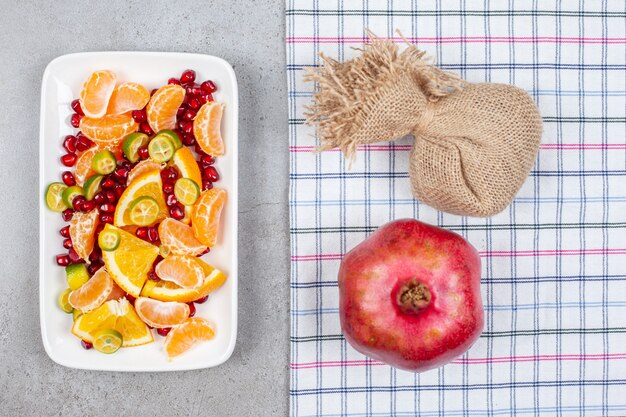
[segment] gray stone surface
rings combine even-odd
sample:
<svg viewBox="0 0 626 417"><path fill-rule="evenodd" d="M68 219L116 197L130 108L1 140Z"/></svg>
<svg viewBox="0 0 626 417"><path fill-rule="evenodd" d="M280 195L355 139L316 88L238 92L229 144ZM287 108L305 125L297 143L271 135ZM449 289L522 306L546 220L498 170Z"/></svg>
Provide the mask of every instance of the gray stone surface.
<svg viewBox="0 0 626 417"><path fill-rule="evenodd" d="M261 416L288 414L289 313L289 275L287 114L284 51L284 4L283 0L229 1L61 1L0 0L0 112L0 214L2 218L0 241L0 416L75 416L124 415L169 416L184 415L221 416ZM38 128L40 84L44 67L55 57L65 53L102 50L135 50L199 52L223 57L233 65L240 85L240 154L239 321L237 348L229 361L217 368L189 372L130 374L71 370L55 364L47 357L41 342L38 307Z"/></svg>

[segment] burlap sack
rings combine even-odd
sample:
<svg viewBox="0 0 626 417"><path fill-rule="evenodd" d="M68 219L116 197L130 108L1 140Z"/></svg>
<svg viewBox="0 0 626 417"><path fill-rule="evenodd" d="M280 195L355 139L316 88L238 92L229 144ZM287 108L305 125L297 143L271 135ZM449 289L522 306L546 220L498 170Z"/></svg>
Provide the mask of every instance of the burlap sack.
<svg viewBox="0 0 626 417"><path fill-rule="evenodd" d="M501 84L470 84L434 66L424 59L424 54L410 44L402 53L391 41L375 39L365 47L360 56L343 63L322 56L324 66L307 74L306 79L320 84L313 103L306 115L308 122L316 126L321 142L320 151L339 147L349 159L354 159L357 145L397 139L413 133L415 140L410 157L410 175L413 194L418 199L440 210L455 214L484 217L494 215L507 207L525 180L535 160L541 138L542 122L535 104L525 91L513 86Z"/></svg>

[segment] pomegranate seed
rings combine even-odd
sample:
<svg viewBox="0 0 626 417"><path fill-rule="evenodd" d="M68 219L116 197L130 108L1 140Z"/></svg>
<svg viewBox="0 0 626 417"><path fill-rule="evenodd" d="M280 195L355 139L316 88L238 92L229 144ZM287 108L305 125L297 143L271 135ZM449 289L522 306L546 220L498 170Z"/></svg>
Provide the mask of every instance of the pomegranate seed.
<svg viewBox="0 0 626 417"><path fill-rule="evenodd" d="M141 160L144 160L149 158L149 153L148 148L147 146L143 146L138 149L138 154Z"/></svg>
<svg viewBox="0 0 626 417"><path fill-rule="evenodd" d="M158 328L157 331L158 334L163 337L166 337L167 335L171 330L171 328Z"/></svg>
<svg viewBox="0 0 626 417"><path fill-rule="evenodd" d="M159 236L157 228L153 226L153 227L148 228L147 235L149 241L153 243L157 242L159 240Z"/></svg>
<svg viewBox="0 0 626 417"><path fill-rule="evenodd" d="M68 153L68 154L63 155L60 159L63 165L64 165L68 167L73 167L76 162L77 158L76 154L72 153Z"/></svg>
<svg viewBox="0 0 626 417"><path fill-rule="evenodd" d="M150 280L159 281L160 279L156 274L154 271L150 271L152 272L149 272L148 277Z"/></svg>
<svg viewBox="0 0 626 417"><path fill-rule="evenodd" d="M110 178L105 178L101 183L101 185L102 189L106 190L113 189L115 186L116 185L114 180Z"/></svg>
<svg viewBox="0 0 626 417"><path fill-rule="evenodd" d="M201 89L207 93L212 93L216 91L218 89L217 88L215 84L212 80L205 80L201 85Z"/></svg>
<svg viewBox="0 0 626 417"><path fill-rule="evenodd" d="M98 263L98 262L102 261L102 255L100 250L99 249L99 248L94 247L94 249L90 255L89 258L92 262Z"/></svg>
<svg viewBox="0 0 626 417"><path fill-rule="evenodd" d="M201 104L205 104L205 103L214 101L212 94L208 93L207 93L199 96L199 97Z"/></svg>
<svg viewBox="0 0 626 417"><path fill-rule="evenodd" d="M82 206L82 210L86 212L88 212L96 208L96 204L92 199L91 201L87 200L88 201L83 202Z"/></svg>
<svg viewBox="0 0 626 417"><path fill-rule="evenodd" d="M104 229L105 225L101 223L99 223L95 230L95 233L98 234Z"/></svg>
<svg viewBox="0 0 626 417"><path fill-rule="evenodd" d="M131 114L133 118L136 123L140 123L145 122L147 118L146 111L144 110L133 110Z"/></svg>
<svg viewBox="0 0 626 417"><path fill-rule="evenodd" d="M156 89L152 89L150 95L152 96L159 90L155 88Z"/></svg>
<svg viewBox="0 0 626 417"><path fill-rule="evenodd" d="M72 201L72 205L75 211L83 211L83 202L84 204L86 200L84 196L80 195L77 195Z"/></svg>
<svg viewBox="0 0 626 417"><path fill-rule="evenodd" d="M62 179L64 183L68 186L74 186L76 183L75 178L71 171L64 171L62 174Z"/></svg>
<svg viewBox="0 0 626 417"><path fill-rule="evenodd" d="M114 191L116 195L117 198L119 199L123 193L126 187L125 187L122 185L119 184L114 187Z"/></svg>
<svg viewBox="0 0 626 417"><path fill-rule="evenodd" d="M116 176L119 181L124 183L127 181L125 181L128 176L129 171L125 168L122 167L118 168L114 171L114 175Z"/></svg>
<svg viewBox="0 0 626 417"><path fill-rule="evenodd" d="M111 214L100 214L100 218L99 216L101 222L106 223L112 224L114 221L114 216Z"/></svg>
<svg viewBox="0 0 626 417"><path fill-rule="evenodd" d="M94 275L101 267L101 265L97 263L91 263L87 268L88 272L90 275Z"/></svg>
<svg viewBox="0 0 626 417"><path fill-rule="evenodd" d="M182 74L180 78L180 82L183 83L191 83L195 81L196 75L195 71L190 69L186 69Z"/></svg>
<svg viewBox="0 0 626 417"><path fill-rule="evenodd" d="M167 183L163 185L163 192L166 194L172 194L174 191L174 185L170 183Z"/></svg>
<svg viewBox="0 0 626 417"><path fill-rule="evenodd" d="M161 177L163 181L169 183L173 183L177 180L179 176L177 171L174 168L170 167L161 171Z"/></svg>
<svg viewBox="0 0 626 417"><path fill-rule="evenodd" d="M117 201L117 197L114 191L110 191L110 190L105 192L105 198L108 203L115 204Z"/></svg>
<svg viewBox="0 0 626 417"><path fill-rule="evenodd" d="M91 140L82 134L82 132L79 132L77 136L76 147L78 151L84 151L92 147L94 144Z"/></svg>
<svg viewBox="0 0 626 417"><path fill-rule="evenodd" d="M191 317L195 316L196 312L196 308L193 302L189 302L191 303L188 303L190 310L189 317Z"/></svg>
<svg viewBox="0 0 626 417"><path fill-rule="evenodd" d="M125 296L126 299L133 305L136 300L136 298L130 294L127 293Z"/></svg>
<svg viewBox="0 0 626 417"><path fill-rule="evenodd" d="M171 217L177 220L182 220L185 216L184 210L177 206L176 207L172 207L169 212Z"/></svg>
<svg viewBox="0 0 626 417"><path fill-rule="evenodd" d="M71 263L78 263L82 261L82 259L78 254L74 248L70 248L68 252L69 259Z"/></svg>
<svg viewBox="0 0 626 417"><path fill-rule="evenodd" d="M193 121L196 116L196 111L189 109L187 110L186 110L183 116L183 118L184 120Z"/></svg>
<svg viewBox="0 0 626 417"><path fill-rule="evenodd" d="M148 238L148 228L146 227L138 227L135 233L138 238L145 240Z"/></svg>
<svg viewBox="0 0 626 417"><path fill-rule="evenodd" d="M133 165L131 162L126 159L121 159L123 160L118 161L118 167L126 169L128 172L131 168L132 170Z"/></svg>
<svg viewBox="0 0 626 417"><path fill-rule="evenodd" d="M65 238L69 238L70 234L69 233L69 225L67 226L63 226L65 227L61 228L59 232L61 236Z"/></svg>
<svg viewBox="0 0 626 417"><path fill-rule="evenodd" d="M84 116L84 113L80 104L80 103L79 99L76 99L71 102L71 108L73 111L81 116Z"/></svg>
<svg viewBox="0 0 626 417"><path fill-rule="evenodd" d="M204 151L199 144L196 144L194 148L195 152L200 156L202 156L207 155Z"/></svg>
<svg viewBox="0 0 626 417"><path fill-rule="evenodd" d="M169 194L166 199L166 205L169 206L175 206L178 202L174 194Z"/></svg>
<svg viewBox="0 0 626 417"><path fill-rule="evenodd" d="M63 247L66 249L71 249L73 246L71 239L68 238L63 240Z"/></svg>
<svg viewBox="0 0 626 417"><path fill-rule="evenodd" d="M203 155L200 159L201 165L203 169L204 169L214 164L215 163L215 159L213 156L209 155Z"/></svg>
<svg viewBox="0 0 626 417"><path fill-rule="evenodd" d="M202 304L208 300L209 296L207 295L194 301L194 303L198 304Z"/></svg>
<svg viewBox="0 0 626 417"><path fill-rule="evenodd" d="M197 255L195 256L199 257L210 252L210 248L207 247L206 249Z"/></svg>
<svg viewBox="0 0 626 417"><path fill-rule="evenodd" d="M188 121L181 121L181 123L179 123L179 127L182 133L186 135L190 135L193 134L193 123Z"/></svg>
<svg viewBox="0 0 626 417"><path fill-rule="evenodd" d="M203 170L203 174L205 178L213 182L214 182L218 181L220 177L219 174L214 166L208 166Z"/></svg>
<svg viewBox="0 0 626 417"><path fill-rule="evenodd" d="M180 85L181 83L181 81L175 78L169 78L168 80L168 84L176 85Z"/></svg>
<svg viewBox="0 0 626 417"><path fill-rule="evenodd" d="M213 183L209 180L207 179L203 179L202 184L202 190L204 191L209 190L213 188Z"/></svg>
<svg viewBox="0 0 626 417"><path fill-rule="evenodd" d="M100 211L104 212L105 213L114 213L115 211L115 207L113 204L107 203L105 203L100 206Z"/></svg>
<svg viewBox="0 0 626 417"><path fill-rule="evenodd" d="M150 126L147 122L143 122L140 124L139 131L141 132L149 136L150 136L154 134L154 132Z"/></svg>
<svg viewBox="0 0 626 417"><path fill-rule="evenodd" d="M97 204L99 205L107 201L106 195L104 191L99 191L101 192L96 193L92 201Z"/></svg>
<svg viewBox="0 0 626 417"><path fill-rule="evenodd" d="M201 107L201 103L199 99L194 97L189 100L189 108L196 111ZM194 116L195 118L195 113Z"/></svg>
<svg viewBox="0 0 626 417"><path fill-rule="evenodd" d="M65 254L61 255L57 255L56 258L56 263L60 266L66 266L70 264L69 256Z"/></svg>
<svg viewBox="0 0 626 417"><path fill-rule="evenodd" d="M72 219L74 212L70 207L62 212L62 217L64 221L68 222Z"/></svg>
<svg viewBox="0 0 626 417"><path fill-rule="evenodd" d="M183 135L182 137L182 141L184 145L189 146L193 146L196 144L195 137L192 135Z"/></svg>
<svg viewBox="0 0 626 417"><path fill-rule="evenodd" d="M81 117L79 114L75 113L71 115L70 122L70 123L72 127L77 128L79 128Z"/></svg>
<svg viewBox="0 0 626 417"><path fill-rule="evenodd" d="M83 348L87 350L92 349L93 346L92 343L88 342L84 340L81 340L81 344Z"/></svg>
<svg viewBox="0 0 626 417"><path fill-rule="evenodd" d="M63 144L64 149L69 153L75 153L77 149L76 147L76 143L77 139L75 136L71 135L67 135L64 139Z"/></svg>

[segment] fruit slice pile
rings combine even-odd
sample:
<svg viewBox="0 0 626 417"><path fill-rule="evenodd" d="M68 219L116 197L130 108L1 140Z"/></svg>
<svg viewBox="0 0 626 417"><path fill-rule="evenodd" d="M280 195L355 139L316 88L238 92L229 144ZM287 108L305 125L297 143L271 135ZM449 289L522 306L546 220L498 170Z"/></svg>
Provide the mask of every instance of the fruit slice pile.
<svg viewBox="0 0 626 417"><path fill-rule="evenodd" d="M197 304L204 303L210 294L224 284L227 275L198 258L220 242L220 216L226 201L226 191L213 186L220 178L215 159L224 154L225 149L221 133L221 121L225 106L212 98L218 87L210 80L197 84L194 70L185 70L179 78L170 78L167 84L150 92L141 84L130 81L120 82L112 71L102 70L91 74L84 83L78 99L72 101L70 124L79 131L62 139L65 152L60 161L68 169L61 174L62 182L52 182L46 190L45 201L50 210L60 213L66 224L60 231L66 253L57 255L55 263L65 268L68 288L57 297L60 309L74 316L72 331L87 349L94 348L103 353L112 353L121 348L153 342L153 327L160 336L167 336L164 345L168 358L176 357L198 342L212 339L215 332L214 324L195 316Z"/></svg>

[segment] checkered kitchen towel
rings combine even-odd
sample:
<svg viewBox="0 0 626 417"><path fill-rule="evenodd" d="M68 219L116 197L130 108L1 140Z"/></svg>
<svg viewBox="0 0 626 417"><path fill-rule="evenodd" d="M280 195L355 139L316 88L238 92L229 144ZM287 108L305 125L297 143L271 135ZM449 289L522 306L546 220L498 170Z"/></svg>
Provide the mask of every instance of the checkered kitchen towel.
<svg viewBox="0 0 626 417"><path fill-rule="evenodd" d="M290 141L291 289L291 413L295 416L515 416L519 415L626 416L626 13L624 0L590 1L491 1L374 0L288 0L286 10ZM465 218L437 211L412 199L407 172L410 139L361 148L350 171L340 152L310 153L317 143L312 129L303 124L303 107L310 102L313 86L302 81L303 69L319 64L319 51L343 61L357 54L349 47L362 45L365 27L382 37L393 37L395 28L434 57L440 66L470 81L512 83L528 91L539 106L544 122L544 136L537 162L514 202L502 213L489 219ZM383 223L408 216L453 230L468 239L482 254L482 291L486 321L483 335L466 354L442 368L419 374L396 370L355 352L342 337L338 316L337 272L341 256Z"/></svg>

